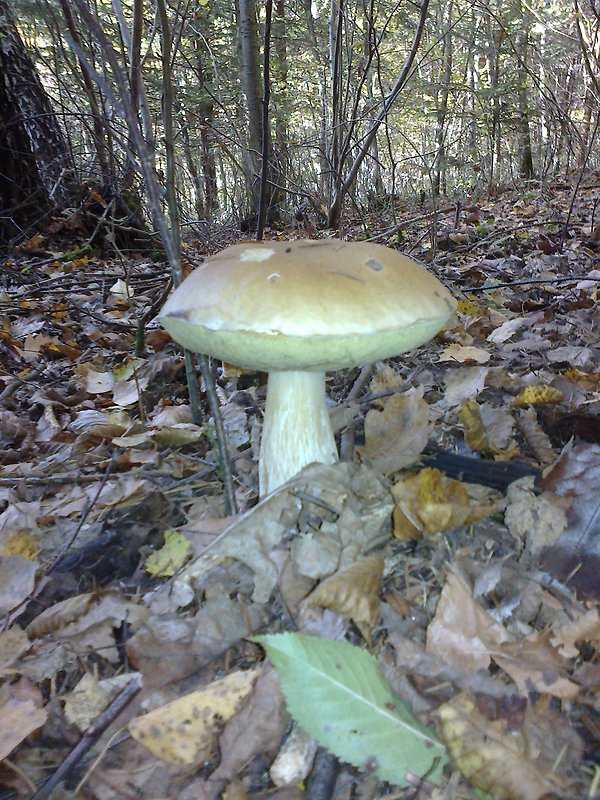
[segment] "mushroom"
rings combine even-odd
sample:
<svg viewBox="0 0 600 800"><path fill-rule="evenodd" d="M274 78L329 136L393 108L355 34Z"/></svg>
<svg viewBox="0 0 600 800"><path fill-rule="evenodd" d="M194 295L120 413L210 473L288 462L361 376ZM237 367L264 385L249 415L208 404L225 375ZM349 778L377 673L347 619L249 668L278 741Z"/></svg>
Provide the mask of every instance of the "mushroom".
<svg viewBox="0 0 600 800"><path fill-rule="evenodd" d="M404 255L383 246L359 242L297 240L284 242L265 241L233 245L205 261L173 292L161 311L160 322L176 341L188 348L246 368L269 372L259 466L260 497L266 496L311 462L336 463L337 451L326 405L325 372L353 366L401 354L431 339L448 322L456 303L446 288L427 270Z"/></svg>

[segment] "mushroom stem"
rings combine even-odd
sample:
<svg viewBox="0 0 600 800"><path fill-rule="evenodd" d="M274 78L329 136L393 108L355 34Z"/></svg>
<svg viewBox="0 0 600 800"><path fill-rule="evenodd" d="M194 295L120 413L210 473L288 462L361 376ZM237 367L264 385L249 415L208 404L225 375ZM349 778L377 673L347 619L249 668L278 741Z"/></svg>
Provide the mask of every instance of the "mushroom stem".
<svg viewBox="0 0 600 800"><path fill-rule="evenodd" d="M259 487L261 499L287 481L308 464L315 462L330 464L339 460L326 404L325 372L287 371L270 371L268 379L267 396L259 462Z"/></svg>

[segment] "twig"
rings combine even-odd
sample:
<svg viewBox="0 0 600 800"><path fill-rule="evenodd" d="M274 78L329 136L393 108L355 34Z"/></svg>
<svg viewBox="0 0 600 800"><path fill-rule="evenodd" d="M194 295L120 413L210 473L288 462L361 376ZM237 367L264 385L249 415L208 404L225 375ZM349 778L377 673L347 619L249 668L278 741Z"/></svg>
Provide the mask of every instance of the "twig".
<svg viewBox="0 0 600 800"><path fill-rule="evenodd" d="M94 497L89 502L82 512L78 525L66 544L54 559L46 571L46 575L55 570L65 557L68 551L72 546L80 532L87 518L91 512L106 484L115 462L115 454L113 454L102 477L102 479Z"/></svg>
<svg viewBox="0 0 600 800"><path fill-rule="evenodd" d="M19 376L10 381L0 394L0 404L4 404L15 392L20 386L31 381L39 376L43 370L40 368L33 368L30 372L23 376Z"/></svg>
<svg viewBox="0 0 600 800"><path fill-rule="evenodd" d="M143 355L145 347L145 326L157 315L169 294L173 285L172 279L169 279L163 290L155 302L147 309L139 320L137 326L135 349L135 355L140 358Z"/></svg>
<svg viewBox="0 0 600 800"><path fill-rule="evenodd" d="M101 712L79 741L50 778L46 782L33 796L30 800L48 800L56 787L79 763L85 755L99 739L105 731L141 690L141 685L137 680L133 679L124 687L110 703L105 710Z"/></svg>
<svg viewBox="0 0 600 800"><path fill-rule="evenodd" d="M6 486L11 487L20 482L25 482L28 486L53 484L74 483L90 483L97 482L99 476L95 475L86 475L80 476L63 472L62 474L46 476L22 476L4 477L0 478L0 486Z"/></svg>
<svg viewBox="0 0 600 800"><path fill-rule="evenodd" d="M583 281L591 281L600 282L600 277L581 275L583 276L559 277L540 278L524 279L500 283L492 285L484 285L477 287L462 288L461 291L465 293L472 292L492 291L498 288L503 288L521 285L528 285L554 283L576 282Z"/></svg>
<svg viewBox="0 0 600 800"><path fill-rule="evenodd" d="M68 302L83 314L88 316L100 323L109 327L113 327L133 333L135 329L132 325L116 320L110 320L99 314L84 308L78 303L71 298L67 298Z"/></svg>
<svg viewBox="0 0 600 800"><path fill-rule="evenodd" d="M209 362L206 356L199 354L197 358L204 381L209 407L212 414L215 428L215 435L220 476L223 482L225 497L225 509L228 516L236 515L237 509L233 480L232 464L227 449L227 439L224 427L220 404Z"/></svg>

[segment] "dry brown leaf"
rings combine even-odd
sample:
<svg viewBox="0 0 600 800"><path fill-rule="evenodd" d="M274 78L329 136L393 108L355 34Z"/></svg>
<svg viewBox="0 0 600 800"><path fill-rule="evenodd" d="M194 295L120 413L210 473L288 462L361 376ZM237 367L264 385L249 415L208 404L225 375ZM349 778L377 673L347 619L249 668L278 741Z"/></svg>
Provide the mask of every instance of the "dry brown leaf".
<svg viewBox="0 0 600 800"><path fill-rule="evenodd" d="M21 656L26 653L30 646L29 638L25 632L20 628L16 626L0 632L0 678L10 671L13 664Z"/></svg>
<svg viewBox="0 0 600 800"><path fill-rule="evenodd" d="M317 607L328 608L353 620L366 640L370 642L371 632L379 618L379 596L385 560L380 556L370 556L357 562L322 581L306 600L307 607Z"/></svg>
<svg viewBox="0 0 600 800"><path fill-rule="evenodd" d="M600 584L598 577L600 566L600 538L598 534L600 515L600 445L581 444L565 451L552 469L543 480L543 487L558 495L572 500L567 513L568 526L557 542L544 555L544 567L561 580L569 579L569 586L588 596L600 598Z"/></svg>
<svg viewBox="0 0 600 800"><path fill-rule="evenodd" d="M0 700L0 716L2 720L0 727L0 761L7 757L16 747L34 731L41 727L47 721L47 714L45 710L37 707L33 700L29 699L22 701L13 697L8 697L4 701Z"/></svg>
<svg viewBox="0 0 600 800"><path fill-rule="evenodd" d="M222 723L228 721L241 706L251 691L260 673L260 668L234 672L222 679L212 682L206 689L193 692L130 721L129 730L134 739L143 745L158 758L176 766L196 766L210 757L215 747Z"/></svg>
<svg viewBox="0 0 600 800"><path fill-rule="evenodd" d="M426 445L430 434L431 428L427 403L423 398L423 386L410 390L402 395L394 395L387 399L382 411L370 409L365 417L365 446L358 451L365 454L375 469L384 473L393 472L415 463Z"/></svg>
<svg viewBox="0 0 600 800"><path fill-rule="evenodd" d="M452 344L445 348L439 358L440 362L451 361L449 362L466 363L473 362L481 364L487 363L490 359L490 352L474 346L464 346L457 344Z"/></svg>
<svg viewBox="0 0 600 800"><path fill-rule="evenodd" d="M553 772L554 762L563 747L571 760L577 760L579 748L576 735L560 731L560 720L547 712L540 714L527 707L525 698L515 697L512 704L506 699L463 692L438 708L433 714L439 720L441 736L456 767L476 787L490 793L497 800L537 800L547 794L556 794L565 798L569 781Z"/></svg>
<svg viewBox="0 0 600 800"><path fill-rule="evenodd" d="M444 405L450 408L462 405L466 401L478 396L480 392L484 389L487 376L489 372L489 367L479 366L466 366L457 368L452 370L448 370L444 377L446 388L443 400Z"/></svg>
<svg viewBox="0 0 600 800"><path fill-rule="evenodd" d="M241 770L259 754L268 759L269 755L275 753L279 747L284 733L289 727L289 717L277 674L273 668L263 665L253 690L245 704L227 723L220 738L221 761L210 780L230 779L239 775Z"/></svg>
<svg viewBox="0 0 600 800"><path fill-rule="evenodd" d="M579 693L579 686L568 679L565 675L567 663L551 645L548 640L550 635L548 631L540 632L536 631L518 642L502 642L493 653L493 659L513 680L521 693L525 695L533 689L543 694L548 694L564 699L574 699Z"/></svg>
<svg viewBox="0 0 600 800"><path fill-rule="evenodd" d="M20 555L0 556L0 616L7 614L22 603L32 593L35 583L35 577L37 569L36 563Z"/></svg>
<svg viewBox="0 0 600 800"><path fill-rule="evenodd" d="M115 644L115 630L126 620L131 629L135 630L149 613L146 609L122 596L116 591L107 591L102 594L84 594L61 602L41 613L26 629L31 639L51 635L55 640L68 641L79 653L88 650L101 651L103 657L110 661L117 661L120 656Z"/></svg>
<svg viewBox="0 0 600 800"><path fill-rule="evenodd" d="M469 485L446 477L438 469L426 468L415 475L397 482L392 489L395 506L393 514L394 536L401 539L410 539L433 535L450 530L464 524L470 524L487 516L495 510L496 504L494 498L479 503L469 494Z"/></svg>
<svg viewBox="0 0 600 800"><path fill-rule="evenodd" d="M600 646L600 611L596 608L591 608L573 620L554 628L550 640L552 645L558 649L561 655L565 657L575 658L580 654L580 649L575 643L580 642L591 643L597 650Z"/></svg>
<svg viewBox="0 0 600 800"><path fill-rule="evenodd" d="M426 649L431 654L441 658L466 671L474 671L487 668L490 663L490 652L496 650L498 645L509 640L510 636L502 625L497 622L482 608L473 599L471 590L464 579L452 570L448 575L437 606L435 615L427 630Z"/></svg>
<svg viewBox="0 0 600 800"><path fill-rule="evenodd" d="M549 492L537 496L534 492L534 476L527 476L511 483L507 491L507 505L504 516L505 525L518 542L524 547L527 554L536 557L546 548L555 543L560 535L567 528L567 515L563 500Z"/></svg>
<svg viewBox="0 0 600 800"><path fill-rule="evenodd" d="M518 451L516 443L512 438L514 420L508 411L503 408L495 408L488 404L479 404L473 400L468 400L461 408L459 412L459 418L464 430L466 442L472 450L506 458L512 458Z"/></svg>

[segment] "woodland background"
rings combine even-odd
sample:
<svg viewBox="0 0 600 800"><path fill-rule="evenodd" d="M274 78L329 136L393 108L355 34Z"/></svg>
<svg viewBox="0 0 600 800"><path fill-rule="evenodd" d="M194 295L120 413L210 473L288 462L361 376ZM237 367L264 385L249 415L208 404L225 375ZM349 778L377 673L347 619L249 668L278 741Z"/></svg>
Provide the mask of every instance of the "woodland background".
<svg viewBox="0 0 600 800"><path fill-rule="evenodd" d="M168 208L172 229L190 233L223 222L253 233L262 217L272 224L304 223L339 228L344 208L360 215L375 210L392 210L400 198L421 199L549 179L598 166L594 146L599 121L599 6L594 0L549 0L533 5L524 0L423 2L278 0L255 4L249 0L115 1L51 0L36 2L0 0L0 158L1 234L7 242L20 242L37 232L51 208L85 208L101 217L109 204L121 245L140 245L140 230L162 229L155 215Z"/></svg>

